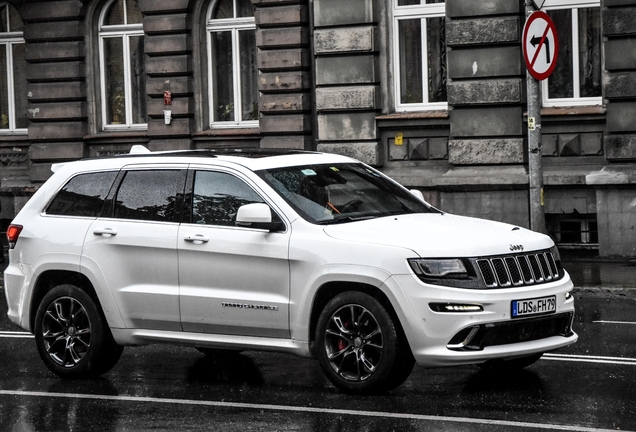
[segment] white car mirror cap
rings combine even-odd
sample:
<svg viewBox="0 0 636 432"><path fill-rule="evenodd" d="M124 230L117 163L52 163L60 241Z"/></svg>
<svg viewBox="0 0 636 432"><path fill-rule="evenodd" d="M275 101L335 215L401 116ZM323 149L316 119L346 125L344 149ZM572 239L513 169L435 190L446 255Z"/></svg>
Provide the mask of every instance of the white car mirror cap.
<svg viewBox="0 0 636 432"><path fill-rule="evenodd" d="M272 222L271 212L270 208L267 204L257 203L247 204L242 206L238 209L237 216L236 220L237 224L268 223Z"/></svg>
<svg viewBox="0 0 636 432"><path fill-rule="evenodd" d="M425 199L422 192L419 190L415 189L411 189L410 192L417 198L421 201L428 205L430 205Z"/></svg>
<svg viewBox="0 0 636 432"><path fill-rule="evenodd" d="M280 220L276 221L272 221L272 212L268 204L258 203L244 205L239 208L237 213L236 222L235 222L237 226L257 229L262 229L270 231L280 231L284 230L284 225Z"/></svg>

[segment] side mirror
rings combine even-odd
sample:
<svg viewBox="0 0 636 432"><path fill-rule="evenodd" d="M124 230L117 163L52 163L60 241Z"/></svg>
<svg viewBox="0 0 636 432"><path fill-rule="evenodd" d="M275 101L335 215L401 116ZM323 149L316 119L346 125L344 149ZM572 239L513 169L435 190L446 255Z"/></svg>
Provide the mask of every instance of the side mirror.
<svg viewBox="0 0 636 432"><path fill-rule="evenodd" d="M284 224L280 221L273 221L272 216L272 212L269 206L263 203L253 203L241 206L238 210L235 224L240 227L244 227L258 229L262 229L270 231L275 231L284 229Z"/></svg>
<svg viewBox="0 0 636 432"><path fill-rule="evenodd" d="M430 206L430 205L425 199L422 192L419 190L415 189L411 189L410 192L417 198L424 203Z"/></svg>

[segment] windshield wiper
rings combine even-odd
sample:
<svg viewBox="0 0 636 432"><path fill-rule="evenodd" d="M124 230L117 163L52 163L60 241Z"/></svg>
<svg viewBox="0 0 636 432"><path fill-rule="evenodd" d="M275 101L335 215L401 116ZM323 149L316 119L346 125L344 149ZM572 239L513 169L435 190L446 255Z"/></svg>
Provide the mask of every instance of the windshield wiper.
<svg viewBox="0 0 636 432"><path fill-rule="evenodd" d="M346 216L338 217L333 219L318 221L317 224L322 225L329 225L334 224L354 222L359 221L371 219L384 216L385 215L367 215L363 216Z"/></svg>

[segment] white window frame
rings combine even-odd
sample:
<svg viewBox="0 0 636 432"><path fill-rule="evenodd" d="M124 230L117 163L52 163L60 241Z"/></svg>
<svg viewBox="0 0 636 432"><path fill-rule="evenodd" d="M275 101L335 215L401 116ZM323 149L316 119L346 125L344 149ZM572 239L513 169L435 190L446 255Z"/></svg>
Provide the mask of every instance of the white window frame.
<svg viewBox="0 0 636 432"><path fill-rule="evenodd" d="M241 111L242 93L240 63L240 57L239 34L240 30L256 30L255 17L248 17L221 19L211 19L217 2L212 2L207 10L206 28L208 80L209 124L210 128L253 128L259 126L259 120L241 120ZM215 60L212 54L212 33L225 32L231 32L232 42L232 53L234 121L219 121L215 120L216 106L214 98L214 66ZM233 9L235 16L237 9L236 0L233 0Z"/></svg>
<svg viewBox="0 0 636 432"><path fill-rule="evenodd" d="M8 108L8 129L0 129L0 135L28 135L28 128L16 128L15 80L14 71L13 46L19 44L24 44L23 32L11 32L6 32L0 33L0 44L5 46L6 62L7 68L6 72L7 78L5 85L7 86ZM5 23L6 28L10 28L9 20L9 16L7 13L7 23ZM2 6L14 7L5 2L0 4L0 8ZM21 96L26 97L26 95Z"/></svg>
<svg viewBox="0 0 636 432"><path fill-rule="evenodd" d="M147 123L133 123L133 110L131 72L131 66L130 39L133 37L144 37L143 24L103 25L106 12L116 0L111 0L104 5L101 11L99 18L99 50L100 72L101 107L102 121L102 128L104 131L139 130L143 131L148 129ZM107 105L106 66L106 62L104 54L104 41L109 38L122 38L123 48L124 82L125 123L119 124L107 124ZM124 22L128 22L127 15L127 8L124 6Z"/></svg>
<svg viewBox="0 0 636 432"><path fill-rule="evenodd" d="M543 11L570 9L572 16L572 68L573 78L572 76L573 97L569 98L549 98L549 89L548 85L549 77L542 81L542 107L549 107L591 106L598 105L602 105L602 96L592 97L580 97L579 51L578 9L600 7L600 0L546 0L542 8Z"/></svg>
<svg viewBox="0 0 636 432"><path fill-rule="evenodd" d="M403 20L421 19L422 23L422 58L424 62L427 58L427 54L426 50L427 44L426 20L430 18L445 18L445 3L440 3L402 6L398 6L398 0L392 0L393 8L393 39L392 43L395 60L393 70L394 82L395 112L402 112L432 110L444 110L448 109L448 102L401 103L400 98L401 89L400 82L400 70L399 29L399 22ZM423 64L422 73L423 99L428 100L429 96L428 71L428 67Z"/></svg>

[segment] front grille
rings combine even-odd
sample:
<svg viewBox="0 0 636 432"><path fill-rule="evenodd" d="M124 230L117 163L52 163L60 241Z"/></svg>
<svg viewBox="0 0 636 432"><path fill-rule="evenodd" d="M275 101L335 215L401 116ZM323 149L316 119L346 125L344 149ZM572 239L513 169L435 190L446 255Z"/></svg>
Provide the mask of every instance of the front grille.
<svg viewBox="0 0 636 432"><path fill-rule="evenodd" d="M449 349L461 351L474 350L481 350L486 347L532 341L555 336L569 337L573 334L571 328L573 313L566 313L535 318L486 324L465 329L456 334L447 345Z"/></svg>
<svg viewBox="0 0 636 432"><path fill-rule="evenodd" d="M507 256L477 259L477 266L487 288L504 288L531 285L548 282L560 279L563 275L559 265L550 251L540 251L531 253L511 255Z"/></svg>

